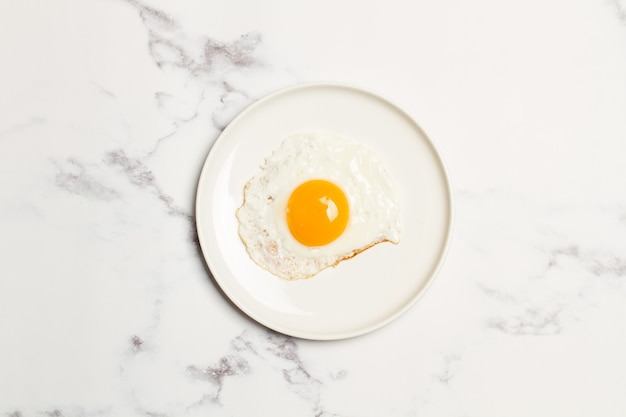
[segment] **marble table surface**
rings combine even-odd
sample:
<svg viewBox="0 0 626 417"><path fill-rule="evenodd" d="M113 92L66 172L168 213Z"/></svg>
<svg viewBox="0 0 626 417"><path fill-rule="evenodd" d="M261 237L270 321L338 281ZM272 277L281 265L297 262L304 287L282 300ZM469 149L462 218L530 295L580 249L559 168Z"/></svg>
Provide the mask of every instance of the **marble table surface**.
<svg viewBox="0 0 626 417"><path fill-rule="evenodd" d="M179 1L102 0L0 1L0 416L314 416L318 417L413 416L626 416L626 0L437 1ZM194 217L195 192L200 169L212 145L229 121L254 101L279 88L310 81L330 81L362 86L392 99L418 121L440 149L452 177L456 222L447 258L433 286L412 309L385 327L358 337L336 341L312 341L288 337L262 327L233 307L210 277L198 247Z"/></svg>

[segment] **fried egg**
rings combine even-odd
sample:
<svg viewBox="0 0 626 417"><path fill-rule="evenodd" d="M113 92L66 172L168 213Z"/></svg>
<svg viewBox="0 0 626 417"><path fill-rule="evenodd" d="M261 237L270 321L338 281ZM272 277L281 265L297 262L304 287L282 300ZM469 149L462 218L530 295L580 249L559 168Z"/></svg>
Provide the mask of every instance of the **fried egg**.
<svg viewBox="0 0 626 417"><path fill-rule="evenodd" d="M379 243L387 241L396 244L400 242L400 219L396 195L390 178L373 151L364 146L349 140L331 135L315 133L303 133L290 136L266 159L260 173L252 178L244 187L244 202L235 212L239 222L238 232L251 259L262 268L281 278L289 280L308 278Z"/></svg>

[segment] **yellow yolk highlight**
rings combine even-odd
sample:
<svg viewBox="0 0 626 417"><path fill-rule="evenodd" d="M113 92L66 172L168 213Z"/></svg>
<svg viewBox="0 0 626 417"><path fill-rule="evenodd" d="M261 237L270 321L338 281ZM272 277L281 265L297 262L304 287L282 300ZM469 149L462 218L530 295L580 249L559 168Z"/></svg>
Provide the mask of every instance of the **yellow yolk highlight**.
<svg viewBox="0 0 626 417"><path fill-rule="evenodd" d="M341 235L345 229L349 218L349 208L347 199L343 191L336 185L328 181L318 179L305 182L300 185L294 190L289 199L287 209L287 220L290 231L296 240L307 246L323 246L333 241Z"/></svg>

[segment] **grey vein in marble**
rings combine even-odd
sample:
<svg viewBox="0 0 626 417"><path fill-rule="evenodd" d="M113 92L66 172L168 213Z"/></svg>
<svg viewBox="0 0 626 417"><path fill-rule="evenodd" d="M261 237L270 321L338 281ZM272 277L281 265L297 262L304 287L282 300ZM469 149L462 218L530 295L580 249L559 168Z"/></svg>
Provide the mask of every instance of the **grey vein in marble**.
<svg viewBox="0 0 626 417"><path fill-rule="evenodd" d="M231 107L238 107L241 102L250 100L249 95L224 80L223 76L228 72L246 69L261 64L255 53L261 38L258 33L246 33L231 42L221 42L204 35L195 37L187 34L175 19L162 11L135 0L127 0L127 3L137 10L148 33L148 49L156 65L163 70L178 70L183 72L197 93L196 99L189 100L167 91L155 92L156 105L168 113L174 126L174 131L164 136L156 139L152 150L147 153L147 157L152 156L165 140L173 139L181 125L199 118L199 106L207 98L205 93L208 85L218 89L218 108L212 107L210 116L211 124L220 132L230 120L229 115L224 116L225 110ZM171 197L159 187L152 172L146 168L141 159L128 157L123 149L107 152L104 162L110 166L117 167L132 184L144 189L150 189L162 202L170 215L182 217L189 221L192 227L190 241L198 243L192 214L176 205Z"/></svg>
<svg viewBox="0 0 626 417"><path fill-rule="evenodd" d="M245 91L236 88L231 84L225 81L221 83L223 91L219 98L221 106L218 111L214 111L211 115L211 120L214 127L219 131L222 132L234 116L228 112L229 108L234 105L238 106L242 104L249 104L253 99Z"/></svg>
<svg viewBox="0 0 626 417"><path fill-rule="evenodd" d="M173 198L162 191L157 183L152 171L148 169L140 159L133 158L129 158L123 150L109 151L105 156L104 161L106 165L117 168L127 179L131 183L139 188L151 190L166 207L168 214L184 218L193 224L194 219L192 215L188 212L174 204Z"/></svg>
<svg viewBox="0 0 626 417"><path fill-rule="evenodd" d="M487 320L487 327L506 333L516 335L550 335L562 333L564 325L562 317L565 310L575 309L575 304L581 301L574 299L554 301L551 307L539 307L531 301L491 288L481 283L477 286L483 293L505 305L514 306L515 312L492 317ZM560 268L565 259L572 261L581 275L580 277L585 283L594 284L602 283L606 285L623 286L626 275L626 261L619 256L609 253L598 253L594 251L584 250L577 244L572 244L546 250L547 257L545 270L538 277L532 277L533 281L539 283L547 278L550 271L556 268ZM579 297L585 298L585 288L580 288Z"/></svg>
<svg viewBox="0 0 626 417"><path fill-rule="evenodd" d="M128 3L137 9L149 36L148 49L156 65L163 70L172 69L182 71L200 94L195 110L183 117L179 115L174 117L175 131L159 139L152 153L156 151L161 142L175 134L181 124L195 119L198 115L198 107L206 97L204 93L209 85L221 90L218 107L213 106L209 117L218 131L222 131L231 118L222 115L229 107L236 105L238 109L241 103L247 104L250 100L249 95L224 80L223 76L233 71L241 71L262 64L256 53L262 37L259 33L245 33L231 42L221 42L204 35L194 37L184 31L175 19L165 13L134 0L129 0ZM168 92L158 92L155 97L158 105L163 107L165 98L170 101L174 100L185 101Z"/></svg>
<svg viewBox="0 0 626 417"><path fill-rule="evenodd" d="M626 23L626 3L622 0L613 0L613 3L616 9L619 19L624 23Z"/></svg>
<svg viewBox="0 0 626 417"><path fill-rule="evenodd" d="M133 353L137 353L142 351L144 342L139 336L135 335L134 334L131 338L132 349Z"/></svg>
<svg viewBox="0 0 626 417"><path fill-rule="evenodd" d="M180 127L186 123L191 122L199 116L199 107L202 101L205 99L203 91L200 91L200 95L194 103L187 102L174 95L164 91L159 91L154 94L157 107L166 112L172 121L174 128L171 132L155 140L154 148L148 152L146 156L152 156L158 151L162 143L167 140L176 135Z"/></svg>
<svg viewBox="0 0 626 417"><path fill-rule="evenodd" d="M35 116L23 122L14 124L7 126L0 130L0 140L5 139L12 135L12 134L23 130L42 125L47 122L47 118Z"/></svg>
<svg viewBox="0 0 626 417"><path fill-rule="evenodd" d="M434 376L440 382L445 385L449 385L450 381L452 380L458 371L459 366L461 361L461 356L455 353L451 353L443 356L443 360L444 364L443 369Z"/></svg>
<svg viewBox="0 0 626 417"><path fill-rule="evenodd" d="M591 271L598 276L605 276L609 275L619 277L626 277L626 261L619 257L615 256L611 256L605 260L594 260L593 265L590 266Z"/></svg>
<svg viewBox="0 0 626 417"><path fill-rule="evenodd" d="M275 357L285 359L290 366L283 369L283 378L290 384L290 388L299 395L316 404L316 408L319 408L319 391L321 384L320 380L314 378L304 365L298 353L298 347L294 338L285 336L274 332L269 332L268 337L269 345L268 349Z"/></svg>
<svg viewBox="0 0 626 417"><path fill-rule="evenodd" d="M143 4L136 0L127 0L130 5L137 9L149 34L149 50L156 64L161 68L168 66L184 69L191 75L198 77L205 75L214 76L215 72L227 71L233 68L246 68L258 63L258 59L253 55L261 36L257 33L244 34L237 39L230 43L219 42L208 37L202 37L194 42L178 40L174 35L180 31L180 26L172 17L161 11ZM188 47L200 43L200 49Z"/></svg>
<svg viewBox="0 0 626 417"><path fill-rule="evenodd" d="M206 381L212 383L214 389L210 394L206 394L200 402L201 403L208 400L219 404L219 398L223 387L224 379L228 377L245 375L249 373L249 362L239 355L228 355L221 357L217 365L200 368L192 365L187 368L187 372L190 377L197 380Z"/></svg>
<svg viewBox="0 0 626 417"><path fill-rule="evenodd" d="M120 194L114 189L107 187L91 176L87 174L84 165L73 158L68 158L64 164L58 166L59 171L56 175L55 181L57 186L73 194L105 201L109 201L120 198Z"/></svg>
<svg viewBox="0 0 626 417"><path fill-rule="evenodd" d="M59 409L57 408L46 410L41 411L36 414L37 416L52 417L96 417L101 416L110 415L110 410L105 409L101 410L87 411L81 407L69 409ZM8 417L28 417L20 411L17 410L15 411L2 414Z"/></svg>
<svg viewBox="0 0 626 417"><path fill-rule="evenodd" d="M608 253L604 255L587 251L583 253L578 245L572 245L565 247L552 249L549 253L547 269L553 268L558 266L559 258L564 257L571 258L581 265L587 271L597 277L626 277L626 260L614 254Z"/></svg>
<svg viewBox="0 0 626 417"><path fill-rule="evenodd" d="M497 330L504 333L515 335L551 335L561 333L563 326L559 317L564 308L560 305L555 305L554 308L547 309L537 307L535 303L525 298L513 295L503 291L491 288L484 284L480 283L476 285L483 293L507 308L512 308L513 311L504 312L499 315L487 318L486 324L487 328Z"/></svg>
<svg viewBox="0 0 626 417"><path fill-rule="evenodd" d="M161 91L155 93L155 99L159 108L166 110L173 115L176 122L188 122L194 119L198 116L198 103L188 103L167 92Z"/></svg>
<svg viewBox="0 0 626 417"><path fill-rule="evenodd" d="M559 303L548 309L537 307L536 303L530 300L513 295L503 291L491 288L484 284L480 283L476 285L483 293L502 305L514 310L495 316L489 317L486 322L487 328L497 330L504 333L516 335L551 335L560 333L564 327L559 316L564 309Z"/></svg>
<svg viewBox="0 0 626 417"><path fill-rule="evenodd" d="M559 318L562 308L547 309L533 308L528 308L520 314L504 318L493 318L488 321L487 326L505 333L516 335L551 335L560 333L562 330L562 325Z"/></svg>
<svg viewBox="0 0 626 417"><path fill-rule="evenodd" d="M518 298L509 293L491 288L481 283L476 284L480 290L487 295L504 303L516 303L519 301Z"/></svg>
<svg viewBox="0 0 626 417"><path fill-rule="evenodd" d="M323 383L311 373L300 356L296 339L270 331L263 332L256 337L250 332L246 331L232 341L229 352L220 358L217 363L208 366L194 365L188 366L186 372L190 378L209 383L209 390L195 406L200 406L207 402L219 403L221 394L225 381L229 378L241 377L250 374L254 369L253 359L261 359L265 362L281 369L283 378L292 392L312 405L316 416L332 415L322 409L320 393ZM337 380L345 377L346 371L342 370Z"/></svg>

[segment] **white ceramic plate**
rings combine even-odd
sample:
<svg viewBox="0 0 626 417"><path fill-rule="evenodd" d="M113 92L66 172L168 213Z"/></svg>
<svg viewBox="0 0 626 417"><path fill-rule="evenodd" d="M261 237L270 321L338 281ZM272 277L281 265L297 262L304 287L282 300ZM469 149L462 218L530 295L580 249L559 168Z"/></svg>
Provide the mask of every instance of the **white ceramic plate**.
<svg viewBox="0 0 626 417"><path fill-rule="evenodd" d="M196 212L198 235L205 259L215 279L226 295L245 313L265 326L288 335L311 339L339 339L359 335L378 328L394 319L411 307L430 285L441 264L451 233L452 205L449 179L439 154L424 132L406 113L390 102L369 92L343 85L323 83L299 85L276 92L256 102L234 119L222 133L210 151L200 176L197 193ZM237 231L238 225L235 212L242 202L244 185L257 173L265 158L289 135L309 131L331 133L360 142L376 151L396 185L401 213L402 239L398 245L382 243L307 280L285 281L260 268L249 258Z"/></svg>

